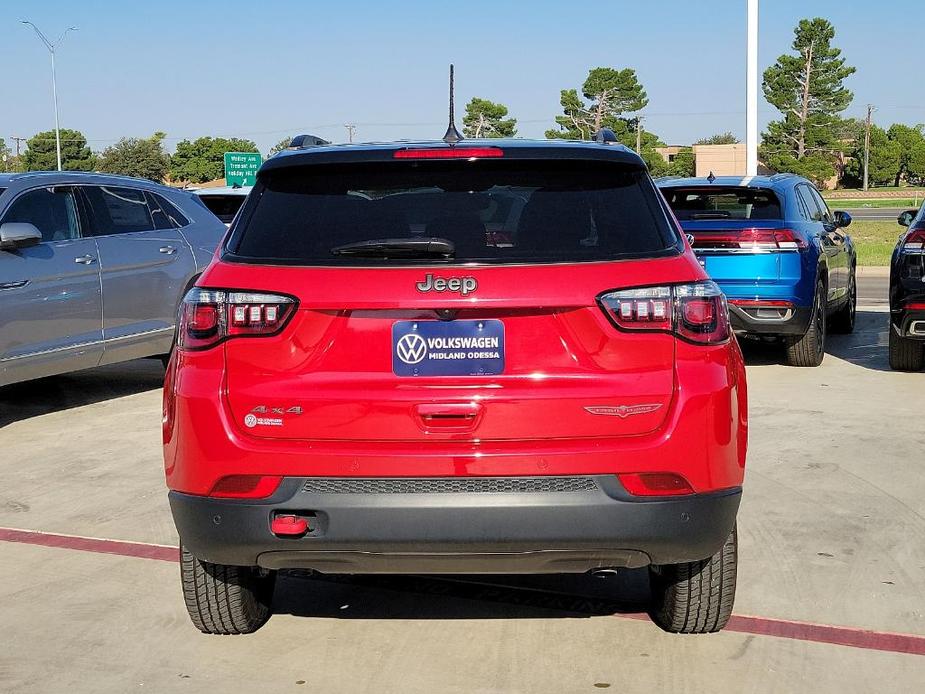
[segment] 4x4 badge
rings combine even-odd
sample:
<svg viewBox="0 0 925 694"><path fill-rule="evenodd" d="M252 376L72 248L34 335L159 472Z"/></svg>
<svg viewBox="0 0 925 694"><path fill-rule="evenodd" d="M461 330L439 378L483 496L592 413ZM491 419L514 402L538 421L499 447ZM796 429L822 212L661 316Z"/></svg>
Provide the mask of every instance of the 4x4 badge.
<svg viewBox="0 0 925 694"><path fill-rule="evenodd" d="M591 414L605 416L615 416L624 419L630 416L654 412L662 407L662 403L654 403L650 404L630 405L608 406L591 406L583 408Z"/></svg>

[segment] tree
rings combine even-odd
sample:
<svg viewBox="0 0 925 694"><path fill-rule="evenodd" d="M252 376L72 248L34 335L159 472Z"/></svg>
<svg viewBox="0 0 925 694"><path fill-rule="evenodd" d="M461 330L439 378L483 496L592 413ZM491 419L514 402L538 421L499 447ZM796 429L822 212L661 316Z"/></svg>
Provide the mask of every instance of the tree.
<svg viewBox="0 0 925 694"><path fill-rule="evenodd" d="M720 145L739 144L739 139L731 132L728 131L723 133L714 135L709 137L698 140L694 145Z"/></svg>
<svg viewBox="0 0 925 694"><path fill-rule="evenodd" d="M166 135L162 132L157 132L148 138L122 138L115 144L103 150L98 161L98 167L101 172L117 174L149 179L156 182L162 182L167 174L170 166L170 156L163 150L162 142Z"/></svg>
<svg viewBox="0 0 925 694"><path fill-rule="evenodd" d="M629 68L621 70L599 67L591 70L582 87L582 96L591 102L586 104L576 89L562 90L559 97L564 115L555 117L558 128L546 131L546 138L577 139L589 139L594 133L602 128L618 129L620 121L627 122L622 116L626 113L638 112L648 104L647 94L638 80L635 70Z"/></svg>
<svg viewBox="0 0 925 694"><path fill-rule="evenodd" d="M93 170L95 166L95 158L87 144L86 138L80 131L69 129L60 129L62 169L68 171L84 171ZM22 167L28 171L48 171L57 169L56 140L55 131L44 131L36 134L27 141L27 148L22 157Z"/></svg>
<svg viewBox="0 0 925 694"><path fill-rule="evenodd" d="M873 186L893 184L901 168L902 148L899 142L890 139L886 130L876 125L872 125L870 133L869 176L869 181ZM863 125L860 136L856 139L850 158L846 164L844 177L846 181L856 185L861 183L863 178L864 146Z"/></svg>
<svg viewBox="0 0 925 694"><path fill-rule="evenodd" d="M920 124L913 127L900 124L893 124L886 133L890 140L897 143L900 148L900 156L899 167L896 172L893 184L898 186L902 178L915 182L921 181L925 176L925 125Z"/></svg>
<svg viewBox="0 0 925 694"><path fill-rule="evenodd" d="M855 68L846 65L839 49L831 46L836 31L831 23L821 18L801 20L795 30L795 38L792 47L796 55L784 54L764 72L763 89L766 100L783 114L783 119L770 123L763 139L762 157L769 166L780 171L791 171L809 176L819 183L835 173L834 162L839 145L834 130L838 117L851 103L853 95L843 84L844 80L855 72Z"/></svg>
<svg viewBox="0 0 925 694"><path fill-rule="evenodd" d="M685 177L691 177L695 175L696 168L693 148L689 147L683 147L675 156L673 161L667 165L666 172L662 175Z"/></svg>
<svg viewBox="0 0 925 694"><path fill-rule="evenodd" d="M0 137L0 171L5 172L10 172L14 170L13 158L15 158L6 144L4 139Z"/></svg>
<svg viewBox="0 0 925 694"><path fill-rule="evenodd" d="M288 148L292 140L292 137L286 137L281 140L272 147L271 148L268 153L268 158L273 156L278 153Z"/></svg>
<svg viewBox="0 0 925 694"><path fill-rule="evenodd" d="M249 140L234 138L223 138L201 137L193 141L185 140L178 143L176 151L171 158L169 171L171 179L178 181L185 181L193 183L200 183L224 177L224 152L258 152L256 144Z"/></svg>
<svg viewBox="0 0 925 694"><path fill-rule="evenodd" d="M513 137L516 133L516 119L512 118L506 119L508 108L502 104L493 102L489 100L474 97L466 106L466 112L463 118L465 138L490 138Z"/></svg>

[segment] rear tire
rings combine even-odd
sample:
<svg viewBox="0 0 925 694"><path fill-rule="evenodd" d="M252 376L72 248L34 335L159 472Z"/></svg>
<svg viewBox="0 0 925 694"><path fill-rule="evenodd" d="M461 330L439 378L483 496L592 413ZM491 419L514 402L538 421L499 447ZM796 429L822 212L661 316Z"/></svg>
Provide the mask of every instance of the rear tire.
<svg viewBox="0 0 925 694"><path fill-rule="evenodd" d="M925 366L925 343L898 335L895 329L891 324L889 332L889 362L891 369L901 371L921 371Z"/></svg>
<svg viewBox="0 0 925 694"><path fill-rule="evenodd" d="M853 332L855 327L857 299L857 287L855 271L852 269L849 279L847 300L845 303L832 318L830 322L830 328L832 332L844 334L849 334Z"/></svg>
<svg viewBox="0 0 925 694"><path fill-rule="evenodd" d="M678 564L654 566L649 569L653 595L653 605L649 615L657 625L668 632L690 634L714 633L721 630L727 623L732 613L736 587L737 565L737 533L734 527L722 548L710 558L700 561Z"/></svg>
<svg viewBox="0 0 925 694"><path fill-rule="evenodd" d="M820 281L817 285L810 324L805 334L798 338L790 338L787 343L787 356L789 365L797 367L817 367L821 365L825 356L826 321L826 294L825 285Z"/></svg>
<svg viewBox="0 0 925 694"><path fill-rule="evenodd" d="M256 567L245 567L214 564L198 559L181 545L181 555L180 568L182 589L187 610L194 625L203 633L224 635L252 633L261 627L271 615L271 603L276 576L275 572L263 573Z"/></svg>

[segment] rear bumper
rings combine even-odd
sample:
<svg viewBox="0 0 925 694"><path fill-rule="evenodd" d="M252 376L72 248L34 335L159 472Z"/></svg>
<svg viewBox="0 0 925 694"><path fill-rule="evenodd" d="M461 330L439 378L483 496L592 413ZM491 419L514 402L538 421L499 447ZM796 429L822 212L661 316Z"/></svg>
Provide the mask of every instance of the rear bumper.
<svg viewBox="0 0 925 694"><path fill-rule="evenodd" d="M257 500L228 500L170 492L170 505L181 540L194 555L208 562L236 565L259 565L269 569L296 568L336 573L562 573L696 561L713 555L722 545L734 525L741 495L740 488L704 494L641 500L628 494L613 474L582 477L537 478L285 478L272 498ZM299 538L278 537L270 531L270 521L276 513L294 514L308 519L311 531Z"/></svg>
<svg viewBox="0 0 925 694"><path fill-rule="evenodd" d="M756 335L793 335L797 336L805 334L808 330L812 315L812 307L795 307L790 310L783 319L772 319L758 318L754 314L731 304L729 308L731 324L735 332Z"/></svg>

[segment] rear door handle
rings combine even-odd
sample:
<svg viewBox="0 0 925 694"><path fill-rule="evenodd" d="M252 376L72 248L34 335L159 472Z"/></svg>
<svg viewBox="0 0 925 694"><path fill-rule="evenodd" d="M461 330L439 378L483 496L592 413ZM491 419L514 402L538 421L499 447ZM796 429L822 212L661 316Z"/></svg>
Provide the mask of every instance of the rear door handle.
<svg viewBox="0 0 925 694"><path fill-rule="evenodd" d="M170 255L176 253L176 248L173 246L167 245L169 246L164 246L159 248L159 253Z"/></svg>
<svg viewBox="0 0 925 694"><path fill-rule="evenodd" d="M88 255L77 257L73 260L77 263L87 265L94 263L96 259L92 256Z"/></svg>

